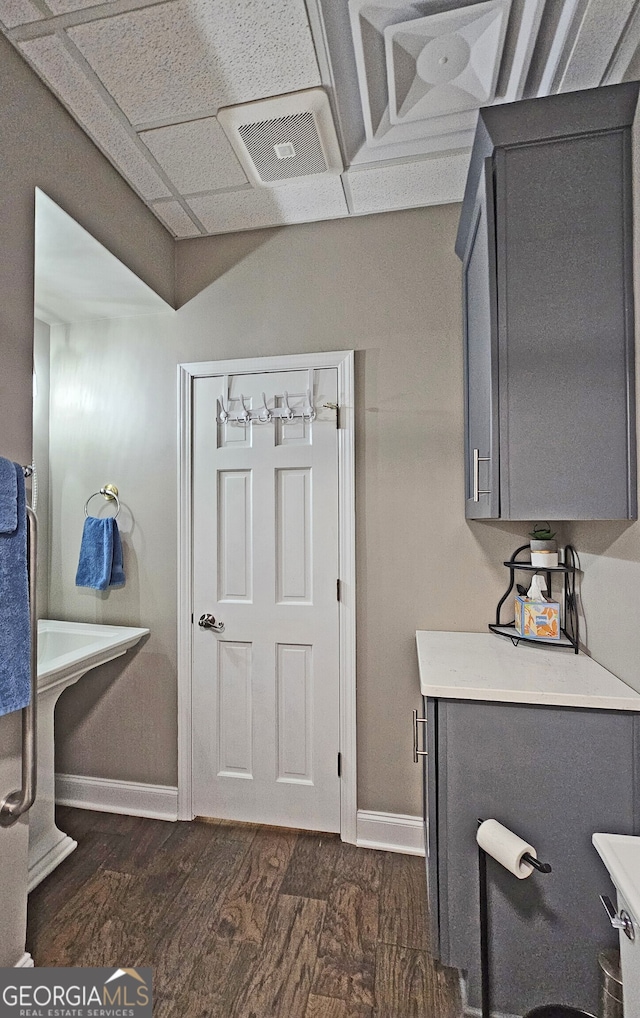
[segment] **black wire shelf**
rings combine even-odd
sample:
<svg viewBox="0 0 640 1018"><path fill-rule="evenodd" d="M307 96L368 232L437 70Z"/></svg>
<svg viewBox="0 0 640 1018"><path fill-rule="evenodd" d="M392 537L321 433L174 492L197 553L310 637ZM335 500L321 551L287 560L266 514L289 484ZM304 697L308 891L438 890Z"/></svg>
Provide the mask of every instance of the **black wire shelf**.
<svg viewBox="0 0 640 1018"><path fill-rule="evenodd" d="M579 628L578 609L575 585L576 574L579 570L575 549L570 545L566 546L564 552L564 562L556 567L540 567L532 565L530 559L518 559L518 555L531 550L528 544L516 549L511 558L503 563L510 571L510 583L505 593L498 603L496 610L496 622L488 625L489 630L499 636L510 639L514 645L524 642L557 649L572 649L576 655L579 651ZM563 590L563 618L564 624L561 628L559 641L519 635L513 621L504 624L501 620L502 608L515 586L515 575L517 571L543 574L546 578L547 592L552 595L552 573L564 575Z"/></svg>
<svg viewBox="0 0 640 1018"><path fill-rule="evenodd" d="M509 568L515 568L525 570L530 570L534 572L555 572L566 573L574 571L574 567L572 567L562 564L555 567L547 567L535 566L530 563L523 561L514 562L513 559L504 562L503 565ZM522 546L526 547L530 546Z"/></svg>
<svg viewBox="0 0 640 1018"><path fill-rule="evenodd" d="M525 642L545 645L557 648L573 648L577 654L576 645L565 629L561 628L559 640L544 639L519 635L514 624L502 625L489 624L488 629L497 635L510 638L515 646L520 642Z"/></svg>

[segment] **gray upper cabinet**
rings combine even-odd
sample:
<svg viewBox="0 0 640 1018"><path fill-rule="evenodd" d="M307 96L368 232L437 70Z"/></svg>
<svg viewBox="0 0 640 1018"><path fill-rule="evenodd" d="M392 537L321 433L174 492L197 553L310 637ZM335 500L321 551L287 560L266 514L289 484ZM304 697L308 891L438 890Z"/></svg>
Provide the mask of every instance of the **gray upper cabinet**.
<svg viewBox="0 0 640 1018"><path fill-rule="evenodd" d="M481 110L455 249L463 262L463 290L466 392L466 517L512 520L636 519L637 515L632 250L632 193L631 128L637 104L639 84L635 82L494 107Z"/></svg>

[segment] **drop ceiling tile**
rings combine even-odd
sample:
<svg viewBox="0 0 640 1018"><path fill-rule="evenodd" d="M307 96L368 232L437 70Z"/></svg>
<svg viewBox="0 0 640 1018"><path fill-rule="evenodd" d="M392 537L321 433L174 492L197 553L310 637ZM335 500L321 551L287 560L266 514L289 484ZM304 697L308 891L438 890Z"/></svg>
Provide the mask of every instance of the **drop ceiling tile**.
<svg viewBox="0 0 640 1018"><path fill-rule="evenodd" d="M564 92L596 87L602 83L612 57L615 53L629 18L638 5L632 0L609 0L605 3L590 1L586 7L565 69L558 90Z"/></svg>
<svg viewBox="0 0 640 1018"><path fill-rule="evenodd" d="M189 199L188 203L209 233L215 234L335 218L349 215L339 175L323 177L312 177L301 183L291 183L278 187L267 187L244 191L232 192Z"/></svg>
<svg viewBox="0 0 640 1018"><path fill-rule="evenodd" d="M351 198L350 206L353 214L365 214L397 209L458 202L463 198L470 157L469 151L435 156L409 163L383 166L349 172L344 175Z"/></svg>
<svg viewBox="0 0 640 1018"><path fill-rule="evenodd" d="M247 178L227 138L215 117L212 117L142 132L139 136L153 154L179 192L184 194L237 187L247 183Z"/></svg>
<svg viewBox="0 0 640 1018"><path fill-rule="evenodd" d="M11 28L42 19L43 15L38 10L36 6L28 0L0 0L0 20L6 28Z"/></svg>
<svg viewBox="0 0 640 1018"><path fill-rule="evenodd" d="M217 112L218 108L321 84L304 0L207 0L176 0L69 28L68 33L133 124L148 124L175 119L194 119Z"/></svg>
<svg viewBox="0 0 640 1018"><path fill-rule="evenodd" d="M144 198L150 199L168 196L172 193L146 159L134 140L107 107L65 47L61 39L56 36L48 36L20 43L19 48L38 73L68 109L86 132L106 154L122 174Z"/></svg>
<svg viewBox="0 0 640 1018"><path fill-rule="evenodd" d="M177 238L184 238L197 236L201 236L201 232L185 211L178 201L175 200L154 202L151 207L154 212Z"/></svg>

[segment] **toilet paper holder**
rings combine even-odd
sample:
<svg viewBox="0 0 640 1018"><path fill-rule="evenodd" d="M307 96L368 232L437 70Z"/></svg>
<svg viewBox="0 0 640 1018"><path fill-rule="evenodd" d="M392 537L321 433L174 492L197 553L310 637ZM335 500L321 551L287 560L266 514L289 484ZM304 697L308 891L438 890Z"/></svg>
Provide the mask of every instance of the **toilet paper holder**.
<svg viewBox="0 0 640 1018"><path fill-rule="evenodd" d="M531 866L539 872L542 873L548 873L552 872L552 868L550 864L542 862L536 857L526 851L522 856L522 861ZM484 823L484 819L478 818L477 822L479 827ZM481 846L478 847L482 850Z"/></svg>
<svg viewBox="0 0 640 1018"><path fill-rule="evenodd" d="M552 872L552 868L550 864L541 862L541 861L534 857L530 853L526 853L522 856L524 861L535 868L539 873L548 873Z"/></svg>
<svg viewBox="0 0 640 1018"><path fill-rule="evenodd" d="M478 843L479 902L480 920L481 1000L481 1018L490 1018L490 976L489 953L489 928L487 874L487 854L482 846ZM550 864L542 862L530 853L526 851L521 857L523 861L539 872L544 874L552 872L552 868ZM484 823L483 819L478 818L478 827Z"/></svg>

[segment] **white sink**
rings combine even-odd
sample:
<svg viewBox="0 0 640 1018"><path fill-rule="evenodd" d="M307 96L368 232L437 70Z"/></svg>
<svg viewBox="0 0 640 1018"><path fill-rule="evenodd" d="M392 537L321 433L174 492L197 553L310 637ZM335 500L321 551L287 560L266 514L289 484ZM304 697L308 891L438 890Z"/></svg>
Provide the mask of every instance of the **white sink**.
<svg viewBox="0 0 640 1018"><path fill-rule="evenodd" d="M608 870L617 892L618 915L624 912L629 916L632 939L620 929L620 944L624 1010L624 1018L640 1018L640 837L610 834L596 833L591 840Z"/></svg>
<svg viewBox="0 0 640 1018"><path fill-rule="evenodd" d="M126 653L149 633L149 629L51 620L38 620L38 658L37 793L35 802L29 813L29 892L35 887L65 859L77 846L76 841L58 829L55 823L54 713L56 704L63 691L92 669Z"/></svg>

